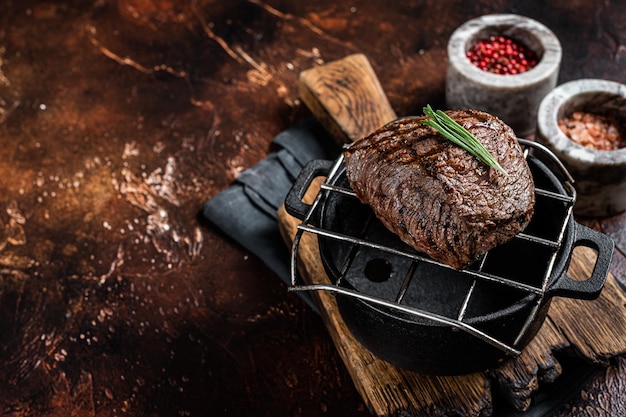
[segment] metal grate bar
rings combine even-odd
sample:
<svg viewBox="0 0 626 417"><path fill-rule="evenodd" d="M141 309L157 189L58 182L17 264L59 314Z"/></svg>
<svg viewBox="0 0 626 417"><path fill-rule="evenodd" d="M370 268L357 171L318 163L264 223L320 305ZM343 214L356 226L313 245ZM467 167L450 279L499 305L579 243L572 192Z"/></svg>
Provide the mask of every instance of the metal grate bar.
<svg viewBox="0 0 626 417"><path fill-rule="evenodd" d="M477 283L477 279L474 279L469 290L468 291L459 311L457 318L461 322L464 318L470 301ZM479 271L483 271L484 266L488 256L488 253L482 257L478 270Z"/></svg>
<svg viewBox="0 0 626 417"><path fill-rule="evenodd" d="M454 269L450 266L414 252L409 252L397 249L361 238L343 234L314 226L300 224L297 229L322 236L382 251L414 260L427 262L445 268ZM501 284L533 294L542 294L543 288L533 286L488 273L470 270L462 270L465 274L490 282Z"/></svg>
<svg viewBox="0 0 626 417"><path fill-rule="evenodd" d="M536 236L523 233L519 233L513 238L519 239L549 247L553 249L558 249L562 243L558 240L554 240L546 239Z"/></svg>
<svg viewBox="0 0 626 417"><path fill-rule="evenodd" d="M541 189L542 188L535 188L535 191L536 195L544 196L550 198L567 203L572 203L572 205L574 201L574 197L569 195L564 195Z"/></svg>
<svg viewBox="0 0 626 417"><path fill-rule="evenodd" d="M412 280L418 265L418 262L413 261L411 265L405 276L405 278L396 298L395 301L398 305L401 303L405 295Z"/></svg>
<svg viewBox="0 0 626 417"><path fill-rule="evenodd" d="M430 320L437 323L446 325L463 330L479 338L511 355L518 355L520 351L476 328L466 323L441 315L434 313L384 300L379 298L370 296L356 291L334 285L324 284L314 284L312 285L304 285L297 288L290 288L291 291L318 291L323 290L350 296L379 305Z"/></svg>
<svg viewBox="0 0 626 417"><path fill-rule="evenodd" d="M348 196L355 197L356 197L356 194L352 189L325 183L321 184L321 189L325 191L337 192Z"/></svg>
<svg viewBox="0 0 626 417"><path fill-rule="evenodd" d="M575 198L569 195L564 195L545 190L537 187L535 190L536 195L538 195L550 198L567 203L572 203ZM356 193L352 189L325 183L321 185L321 190L337 192L349 196L356 197Z"/></svg>

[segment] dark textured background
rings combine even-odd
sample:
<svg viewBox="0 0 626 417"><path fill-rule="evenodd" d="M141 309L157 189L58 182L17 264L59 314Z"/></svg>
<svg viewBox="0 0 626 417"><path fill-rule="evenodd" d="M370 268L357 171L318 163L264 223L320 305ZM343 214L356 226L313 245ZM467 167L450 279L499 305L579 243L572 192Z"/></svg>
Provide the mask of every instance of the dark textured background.
<svg viewBox="0 0 626 417"><path fill-rule="evenodd" d="M626 3L615 1L401 1L358 0L337 5L334 1L101 0L47 1L5 1L0 2L0 334L0 413L9 416L209 415L214 416L339 416L368 415L319 318L259 261L199 217L204 202L231 184L238 174L268 154L273 136L309 115L297 97L296 80L301 70L360 51L369 57L395 110L401 115L414 114L425 104L444 105L445 45L453 30L468 19L486 13L513 12L535 18L555 31L564 49L559 82L592 76L626 83ZM560 416L616 416L624 413L626 362L621 359L600 374L560 412ZM613 269L618 279L626 281L624 216L587 223L612 235L619 244Z"/></svg>

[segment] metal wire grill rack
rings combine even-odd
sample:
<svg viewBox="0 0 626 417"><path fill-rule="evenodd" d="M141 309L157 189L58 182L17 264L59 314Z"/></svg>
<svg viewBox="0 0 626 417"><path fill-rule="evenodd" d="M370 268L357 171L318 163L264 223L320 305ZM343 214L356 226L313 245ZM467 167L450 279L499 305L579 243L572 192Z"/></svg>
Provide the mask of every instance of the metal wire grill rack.
<svg viewBox="0 0 626 417"><path fill-rule="evenodd" d="M323 228L315 224L316 215L325 200L333 193L338 193L349 198L357 198L351 188L335 185L337 176L340 172L343 162L342 156L335 162L314 201L297 229L292 245L290 270L291 276L290 291L327 291L352 297L399 312L464 331L513 356L517 355L521 352L517 346L524 337L534 319L546 291L548 283L572 213L576 195L573 185L573 179L558 159L544 146L535 142L519 138L526 157L531 152L540 159L553 165L560 174L559 179L563 187L563 192L535 187L536 198L542 198L558 202L564 205L565 209L555 236L547 238L539 234L523 232L516 235L513 239L543 247L549 254L541 279L537 283L531 284L490 272L484 269L491 252L487 253L470 268L460 271L463 275L470 278L472 282L464 296L464 299L455 315L446 315L416 307L403 302L405 292L413 277L415 264L426 263L442 268L451 268L446 265L435 261L406 247L391 246L384 242L364 238L370 222L364 224L363 233L351 235ZM537 297L537 302L512 343L501 340L473 325L466 320L466 311L475 291L476 284L481 281L508 287ZM402 285L393 297L382 297L375 294L365 293L349 286L342 285L348 267L358 252L364 247L406 259L412 266L406 276ZM334 240L350 245L351 249L334 282L315 284L304 283L298 273L299 248L302 238L305 233L315 234L318 238Z"/></svg>

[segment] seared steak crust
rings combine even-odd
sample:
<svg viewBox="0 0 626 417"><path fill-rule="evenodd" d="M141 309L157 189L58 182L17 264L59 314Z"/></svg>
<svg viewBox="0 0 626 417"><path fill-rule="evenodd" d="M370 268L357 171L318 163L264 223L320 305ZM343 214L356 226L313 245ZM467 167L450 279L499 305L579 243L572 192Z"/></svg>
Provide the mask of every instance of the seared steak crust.
<svg viewBox="0 0 626 417"><path fill-rule="evenodd" d="M533 179L513 130L499 119L487 113L471 110L445 112L472 133L498 161L509 176L489 167L467 152L444 138L432 128L420 123L421 117L400 119L357 141L344 151L347 178L359 199L372 207L373 211L386 227L398 235L408 245L438 261L459 269L466 266L494 247L507 241L524 229L532 217L535 200Z"/></svg>

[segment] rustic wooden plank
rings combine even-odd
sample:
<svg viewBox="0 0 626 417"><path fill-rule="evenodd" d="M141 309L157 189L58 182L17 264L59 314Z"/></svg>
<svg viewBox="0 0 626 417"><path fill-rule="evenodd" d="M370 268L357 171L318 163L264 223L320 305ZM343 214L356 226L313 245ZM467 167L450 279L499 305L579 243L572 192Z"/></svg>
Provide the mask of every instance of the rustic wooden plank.
<svg viewBox="0 0 626 417"><path fill-rule="evenodd" d="M301 72L299 82L299 92L301 99L338 142L343 143L351 142L372 132L386 123L396 119L396 114L392 108L368 59L362 54L354 54L340 60L334 61L323 66L312 68Z"/></svg>
<svg viewBox="0 0 626 417"><path fill-rule="evenodd" d="M423 375L398 368L376 357L358 342L350 332L342 318L333 295L327 292L314 292L313 296L320 308L321 314L331 337L360 394L370 410L377 416L401 415L406 416L448 416L451 412L470 417L490 416L492 411L489 382L484 372L460 377L443 377ZM298 258L299 272L306 283L330 283L321 263L316 236L305 232L299 245ZM296 232L297 226L300 221L288 215L282 206L279 212L279 222L281 233L286 242L290 247ZM307 194L316 193L319 188L319 183L311 186Z"/></svg>
<svg viewBox="0 0 626 417"><path fill-rule="evenodd" d="M499 387L499 390L517 410L526 411L531 405L531 396L546 384L553 382L561 375L561 364L554 358L554 353L568 349L591 362L607 366L609 361L626 353L626 313L625 309L626 297L613 276L609 275L601 296L596 300L590 301L565 298L555 298L552 303L548 317L538 334L522 352L519 357L505 363L491 373ZM593 265L593 251L586 248L582 251L576 251L569 273L573 277L588 277L589 265Z"/></svg>
<svg viewBox="0 0 626 417"><path fill-rule="evenodd" d="M554 356L554 352L570 348L589 360L598 363L605 363L608 359L626 353L626 327L624 327L626 298L613 277L609 275L605 288L598 299L592 301L561 298L554 298L548 318L537 335L518 357L506 362L489 374L510 404L522 412L530 407L532 395L545 384L553 382L561 375L561 365ZM313 294L330 335L359 392L372 412L380 416L399 414L419 416L443 416L458 412L468 416L486 416L491 414L491 382L485 373L462 376L442 377L425 375L401 369L377 358L355 339L343 321L333 296L325 291ZM316 236L304 233L299 247L298 268L302 278L308 284L329 282L320 260ZM593 264L593 251L589 249L575 251L569 272L572 277L581 279L587 277ZM279 213L279 225L284 239L290 246L300 221L290 217L282 207ZM319 189L320 178L310 188L305 197L310 202ZM558 323L566 323L567 332Z"/></svg>
<svg viewBox="0 0 626 417"><path fill-rule="evenodd" d="M569 347L590 361L605 364L607 359L626 352L625 299L613 277L609 276L606 288L597 300L589 301L561 298L554 299L548 318L537 335L518 357L506 362L489 374L511 405L522 411L529 408L532 395L545 383L553 382L561 373L561 364L554 358L554 353ZM330 334L359 392L370 409L377 415L447 415L454 413L470 416L491 414L490 381L484 373L452 377L433 377L402 370L376 358L353 338L342 319L332 296L324 291L314 294ZM396 117L371 67L364 56L358 54L301 73L299 90L303 100L339 142L348 142L360 138ZM300 243L298 257L300 274L306 283L324 283L329 281L320 261L316 237L305 233ZM578 247L572 259L568 273L576 279L586 279L595 262L593 250ZM282 235L288 244L293 241L299 221L290 217L282 207L279 213L279 223ZM311 199L319 189L319 180L306 193Z"/></svg>
<svg viewBox="0 0 626 417"><path fill-rule="evenodd" d="M592 301L579 300L566 298L555 298L551 306L550 315L551 320L582 356L595 363L608 365L611 358L626 353L626 296L610 273L600 298ZM584 279L590 276L592 268L595 262L595 253L591 248L578 247L575 251L568 273L575 279Z"/></svg>
<svg viewBox="0 0 626 417"><path fill-rule="evenodd" d="M561 350L570 346L569 342L555 327L550 320L546 320L541 329L527 347L523 349L519 357L504 363L492 371L491 375L499 386L502 394L515 409L525 411L530 408L532 395L540 389L542 383L552 382L560 376L562 371L561 364L557 361L552 352L556 350Z"/></svg>
<svg viewBox="0 0 626 417"><path fill-rule="evenodd" d="M488 382L482 373L459 378L451 377L430 377L399 369L375 357L352 336L342 319L333 297L321 292L314 295L319 305L329 332L359 391L370 409L377 415L408 415L448 415L450 410L459 411L461 415L474 416L488 415L492 412ZM339 143L347 143L358 139L397 118L367 58L361 54L354 54L343 59L301 72L299 83L300 97ZM308 283L329 282L321 264L315 236L306 234L301 241L301 272ZM279 214L279 222L283 236L287 242L291 242L299 221L289 216L282 208ZM307 193L309 197L316 194L319 189L319 184L311 186Z"/></svg>
<svg viewBox="0 0 626 417"><path fill-rule="evenodd" d="M573 416L582 417L609 417L626 416L626 357L619 357L614 360L615 364L598 373L581 393L581 394L558 413L553 417L569 417Z"/></svg>
<svg viewBox="0 0 626 417"><path fill-rule="evenodd" d="M432 377L400 369L376 357L359 343L352 335L342 319L333 296L325 292L318 292L313 294L332 339L350 374L357 389L372 412L379 416L396 415L422 415L445 416L452 410L466 416L487 416L491 414L491 397L486 376L482 373L461 377ZM390 104L367 58L361 54L356 54L331 63L304 71L300 76L299 89L301 98L338 142L345 143L359 139L397 117ZM304 234L299 247L299 271L308 284L330 282L320 261L317 239L314 235ZM282 207L279 213L279 223L282 235L289 246L293 240L299 220L289 216ZM320 178L308 190L304 198L310 201L319 190Z"/></svg>

